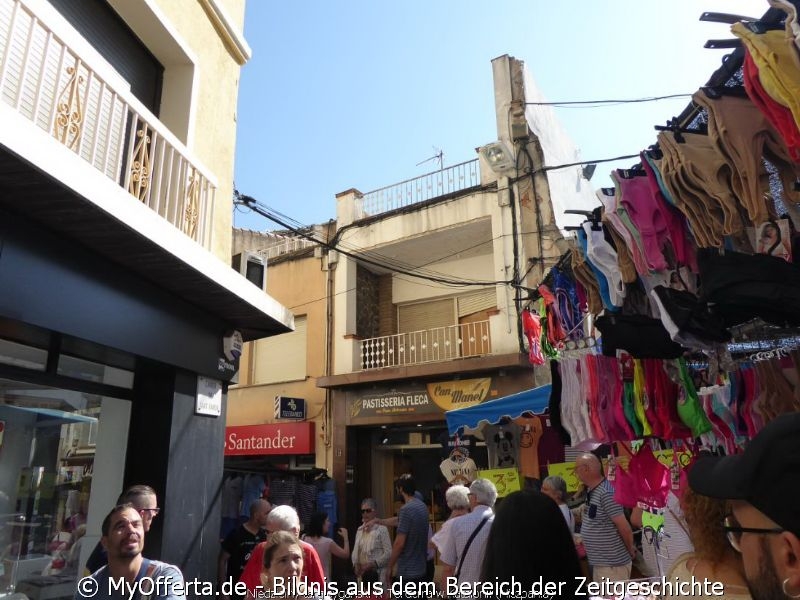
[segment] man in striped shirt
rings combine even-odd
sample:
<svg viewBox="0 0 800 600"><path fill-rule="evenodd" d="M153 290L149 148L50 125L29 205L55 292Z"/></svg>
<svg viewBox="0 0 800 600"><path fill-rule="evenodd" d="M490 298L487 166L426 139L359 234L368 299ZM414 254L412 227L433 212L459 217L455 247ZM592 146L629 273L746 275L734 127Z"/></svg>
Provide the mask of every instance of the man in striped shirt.
<svg viewBox="0 0 800 600"><path fill-rule="evenodd" d="M590 452L577 457L575 471L577 478L588 488L587 501L583 512L580 532L584 545L594 581L599 582L605 579L611 581L622 581L630 579L632 560L636 552L631 527L623 511L623 507L614 500L614 491L612 485L606 480L600 460Z"/></svg>

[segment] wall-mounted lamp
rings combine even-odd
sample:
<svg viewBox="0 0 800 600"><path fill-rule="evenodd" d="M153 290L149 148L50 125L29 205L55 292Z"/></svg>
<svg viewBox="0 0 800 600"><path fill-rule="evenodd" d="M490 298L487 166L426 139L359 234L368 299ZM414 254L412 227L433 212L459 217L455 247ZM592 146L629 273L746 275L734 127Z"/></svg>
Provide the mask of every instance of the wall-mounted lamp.
<svg viewBox="0 0 800 600"><path fill-rule="evenodd" d="M478 151L496 174L503 175L514 174L516 171L516 165L514 156L511 150L501 141L497 141L478 148Z"/></svg>

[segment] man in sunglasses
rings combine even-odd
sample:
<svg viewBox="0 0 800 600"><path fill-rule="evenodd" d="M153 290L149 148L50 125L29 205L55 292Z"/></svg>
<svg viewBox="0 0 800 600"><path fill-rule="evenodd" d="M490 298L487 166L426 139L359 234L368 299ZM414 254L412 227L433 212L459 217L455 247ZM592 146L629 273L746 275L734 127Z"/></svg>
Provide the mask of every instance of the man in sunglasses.
<svg viewBox="0 0 800 600"><path fill-rule="evenodd" d="M159 514L160 510L157 504L157 498L155 490L151 487L147 485L135 485L126 489L119 497L116 505L131 504L140 515L144 532L148 532L155 517ZM87 560L86 568L91 574L107 564L107 554L105 549L99 541Z"/></svg>
<svg viewBox="0 0 800 600"><path fill-rule="evenodd" d="M724 457L709 457L699 459L689 472L689 486L699 494L731 501L731 513L725 520L724 527L733 548L742 554L745 573L753 600L773 600L800 597L800 413L780 415L768 423L751 441L742 454Z"/></svg>

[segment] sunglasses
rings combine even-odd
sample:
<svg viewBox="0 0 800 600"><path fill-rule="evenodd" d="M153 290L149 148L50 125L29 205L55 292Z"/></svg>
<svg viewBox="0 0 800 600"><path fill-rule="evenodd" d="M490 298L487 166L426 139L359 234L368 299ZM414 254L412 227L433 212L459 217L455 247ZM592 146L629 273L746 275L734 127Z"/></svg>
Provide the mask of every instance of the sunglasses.
<svg viewBox="0 0 800 600"><path fill-rule="evenodd" d="M374 511L374 509L370 508L362 508L361 511L362 514L369 513Z"/></svg>
<svg viewBox="0 0 800 600"><path fill-rule="evenodd" d="M151 518L156 516L160 513L160 508L149 508L145 509L138 509L137 511L140 515L140 516L144 517L147 515L151 517Z"/></svg>
<svg viewBox="0 0 800 600"><path fill-rule="evenodd" d="M784 532L785 530L781 528L758 528L742 527L731 514L723 519L723 528L726 532L727 538L732 548L741 554L741 538L743 533L748 533L764 535L775 534Z"/></svg>

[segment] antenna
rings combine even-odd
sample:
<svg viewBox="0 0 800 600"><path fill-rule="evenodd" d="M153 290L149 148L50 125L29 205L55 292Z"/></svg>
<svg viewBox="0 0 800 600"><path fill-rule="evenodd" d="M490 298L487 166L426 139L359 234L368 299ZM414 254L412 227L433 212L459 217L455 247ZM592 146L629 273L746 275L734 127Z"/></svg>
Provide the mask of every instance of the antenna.
<svg viewBox="0 0 800 600"><path fill-rule="evenodd" d="M439 170L443 170L443 150L442 150L434 146L433 145L433 149L435 153L434 155L416 164L417 167L428 162L435 160L437 161L439 166Z"/></svg>

